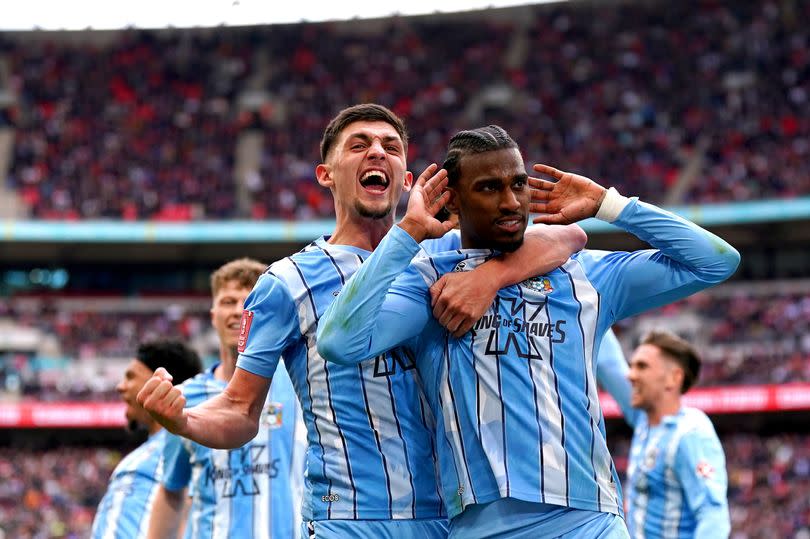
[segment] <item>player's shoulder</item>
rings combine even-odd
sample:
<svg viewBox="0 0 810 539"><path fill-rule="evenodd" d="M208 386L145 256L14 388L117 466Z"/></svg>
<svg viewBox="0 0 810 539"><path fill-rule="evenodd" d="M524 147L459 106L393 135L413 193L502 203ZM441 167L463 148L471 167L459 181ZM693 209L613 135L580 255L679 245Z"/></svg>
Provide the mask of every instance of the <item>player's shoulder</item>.
<svg viewBox="0 0 810 539"><path fill-rule="evenodd" d="M705 439L716 439L717 435L710 418L702 410L692 407L682 407L678 415L677 427L682 439L692 438Z"/></svg>
<svg viewBox="0 0 810 539"><path fill-rule="evenodd" d="M454 272L470 271L490 258L494 255L494 251L487 249L457 249L433 253L420 252L412 261L412 266L423 273L437 273L441 275L445 273Z"/></svg>

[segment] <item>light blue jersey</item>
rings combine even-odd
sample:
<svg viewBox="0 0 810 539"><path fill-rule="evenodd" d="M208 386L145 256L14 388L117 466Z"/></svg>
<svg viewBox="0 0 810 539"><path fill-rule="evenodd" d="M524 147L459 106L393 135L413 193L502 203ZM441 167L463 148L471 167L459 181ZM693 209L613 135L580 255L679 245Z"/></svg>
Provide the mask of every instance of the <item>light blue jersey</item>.
<svg viewBox="0 0 810 539"><path fill-rule="evenodd" d="M146 537L148 531L150 510L163 472L163 450L167 432L161 429L142 444L123 458L112 473L108 487L97 509L92 528L92 539L141 539Z"/></svg>
<svg viewBox="0 0 810 539"><path fill-rule="evenodd" d="M626 420L634 429L627 474L628 526L633 538L689 539L698 538L725 539L731 531L727 501L727 476L723 449L709 418L696 408L682 407L676 415L665 416L659 425L649 426L645 412L630 407L631 386L627 378L628 367L617 339L611 332L602 343L598 359L599 380L621 407Z"/></svg>
<svg viewBox="0 0 810 539"><path fill-rule="evenodd" d="M446 272L472 270L494 254L486 250L463 250L418 258L409 264L419 247L402 229L395 227L346 286L322 322L318 350L329 360L349 365L399 345L410 343L416 351L417 369L437 418L437 436L443 493L450 518L459 515L469 504L482 504L506 497L585 510L622 514L616 473L605 440L604 422L598 399L595 372L595 353L604 334L614 321L674 301L727 278L736 268L740 255L722 239L668 212L635 200L630 200L614 224L649 242L655 249L632 252L582 251L552 272L500 290L489 312L463 338L453 338L432 318L428 288Z"/></svg>
<svg viewBox="0 0 810 539"><path fill-rule="evenodd" d="M178 491L188 486L192 500L185 531L185 538L267 538L284 539L298 536L300 519L302 460L296 456L305 449L296 442L296 431L303 428L291 382L282 367L274 378L265 406L261 414L259 430L255 438L240 448L229 450L211 449L184 438L169 434L165 446L165 470L162 482L169 491ZM213 376L216 365L180 385L189 407L195 406L221 393L227 384Z"/></svg>
<svg viewBox="0 0 810 539"><path fill-rule="evenodd" d="M417 384L412 354L401 351L382 354L358 365L344 366L326 363L316 351L316 332L320 318L348 280L371 253L351 246L331 245L321 238L298 253L274 263L260 278L246 302L238 367L267 378L272 377L281 355L300 399L308 434L307 470L303 517L307 522L334 519L366 520L444 519L445 515L437 484L436 451L433 441L433 418ZM425 248L442 249L459 244L458 234L450 234L441 243L427 243Z"/></svg>

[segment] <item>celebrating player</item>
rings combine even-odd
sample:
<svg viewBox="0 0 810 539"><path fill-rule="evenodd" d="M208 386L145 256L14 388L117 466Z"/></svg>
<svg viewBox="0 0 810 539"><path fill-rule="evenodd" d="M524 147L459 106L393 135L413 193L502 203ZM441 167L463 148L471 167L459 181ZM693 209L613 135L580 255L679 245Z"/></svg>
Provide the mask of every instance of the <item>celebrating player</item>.
<svg viewBox="0 0 810 539"><path fill-rule="evenodd" d="M163 467L163 450L167 433L136 401L137 394L156 369L162 367L172 370L179 383L201 372L202 364L197 354L181 342L167 340L150 342L139 345L134 359L130 361L116 389L126 404L125 414L130 429L145 428L149 435L148 440L123 458L112 473L108 487L99 505L92 527L92 538L97 539L105 537L120 539L134 538L143 539L147 534L150 510L161 479Z"/></svg>
<svg viewBox="0 0 810 539"><path fill-rule="evenodd" d="M605 332L614 321L675 300L728 278L738 266L739 255L729 244L699 227L657 207L619 195L582 176L566 173L545 165L535 165L535 171L552 176L555 182L528 177L517 144L498 126L488 126L453 136L442 170L431 177L422 176L411 194L407 213L348 282L321 320L317 348L324 358L348 366L400 345L410 344L430 404L436 416L443 496L451 519L451 537L626 537L614 467L607 449L594 372L594 355ZM530 207L544 213L535 220L550 223L568 223L594 216L619 226L651 244L655 248L634 252L581 251L557 269L500 290L488 313L467 334L455 339L431 316L429 288L443 273L470 271L500 251L514 250L522 241L530 208L529 184L541 189L543 201ZM417 258L419 241L442 234L448 225L432 217L443 204L459 218L463 250Z"/></svg>
<svg viewBox="0 0 810 539"><path fill-rule="evenodd" d="M295 440L298 431L303 435L303 427L290 380L282 367L274 378L269 397L261 396L256 412L260 418L256 435L245 441L241 447L230 450L215 450L172 434L167 437L164 451L165 459L162 483L155 500L149 531L149 538L177 537L183 525L187 539L202 537L222 538L288 538L297 536L303 471L303 439L297 447ZM176 388L174 406L194 406L220 394L234 373L237 355L236 350L244 301L266 266L252 259L237 259L226 264L211 274L212 306L210 310L212 324L219 338L220 362ZM182 512L187 489L192 499L186 521Z"/></svg>
<svg viewBox="0 0 810 539"><path fill-rule="evenodd" d="M627 520L631 538L658 537L663 539L726 538L730 532L730 521L727 501L727 478L723 448L709 418L700 410L682 405L682 397L698 379L701 361L694 347L676 335L663 331L653 331L646 335L631 357L629 369L618 341L612 332L606 335L600 348L597 363L600 381L621 407L625 419L634 429L627 475Z"/></svg>
<svg viewBox="0 0 810 539"><path fill-rule="evenodd" d="M258 409L282 354L303 408L308 432L307 493L302 512L306 537L440 538L446 536L446 517L436 482L432 419L413 373L413 357L395 350L351 367L329 364L319 356L315 345L319 319L345 283L393 225L395 209L402 192L411 188L412 176L407 170L407 135L403 121L383 106L365 103L342 110L327 126L321 144L322 163L315 170L318 182L333 193L337 223L333 235L320 238L300 252L274 263L259 281L245 304L239 360L233 378L221 395L188 410L176 404L177 392L160 372L145 386L138 399L171 431L212 447L233 447L252 437L258 424ZM541 265L535 255L522 262L495 261L472 276L469 285L480 291L480 304L488 305L498 289L508 282L518 282L528 266ZM546 252L549 270L582 246L585 236L578 228L538 229L536 251ZM457 234L425 245L426 250L438 251L458 246ZM461 325L473 320L453 321Z"/></svg>

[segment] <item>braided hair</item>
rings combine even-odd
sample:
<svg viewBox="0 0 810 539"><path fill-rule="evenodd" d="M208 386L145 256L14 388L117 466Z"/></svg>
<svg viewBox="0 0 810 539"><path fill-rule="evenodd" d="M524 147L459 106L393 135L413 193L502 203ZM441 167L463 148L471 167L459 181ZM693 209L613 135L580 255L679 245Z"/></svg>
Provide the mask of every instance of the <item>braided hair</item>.
<svg viewBox="0 0 810 539"><path fill-rule="evenodd" d="M464 156L505 149L517 149L518 145L502 127L495 125L490 125L470 130L463 130L454 135L450 140L446 157L442 167L448 172L448 185L454 185L461 176L461 160Z"/></svg>

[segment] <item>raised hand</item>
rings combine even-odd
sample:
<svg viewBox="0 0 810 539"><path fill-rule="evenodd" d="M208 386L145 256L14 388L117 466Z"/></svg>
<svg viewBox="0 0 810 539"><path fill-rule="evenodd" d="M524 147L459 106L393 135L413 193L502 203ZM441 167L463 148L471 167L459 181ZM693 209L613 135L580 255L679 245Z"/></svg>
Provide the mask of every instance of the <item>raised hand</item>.
<svg viewBox="0 0 810 539"><path fill-rule="evenodd" d="M447 172L443 169L438 169L437 164L430 164L418 178L411 190L406 213L399 225L417 241L420 242L425 239L441 237L455 225L452 220L440 221L435 216L448 200L450 195L445 189L447 182Z"/></svg>
<svg viewBox="0 0 810 539"><path fill-rule="evenodd" d="M163 367L159 367L141 389L137 396L137 401L155 420L172 433L182 435L185 431L188 420L185 408L186 400L179 388L172 385L172 377Z"/></svg>
<svg viewBox="0 0 810 539"><path fill-rule="evenodd" d="M533 219L533 223L558 224L570 224L596 215L607 191L604 187L584 176L565 172L544 164L535 164L533 168L536 172L551 176L555 181L530 177L528 181L533 190L530 211L541 214Z"/></svg>

